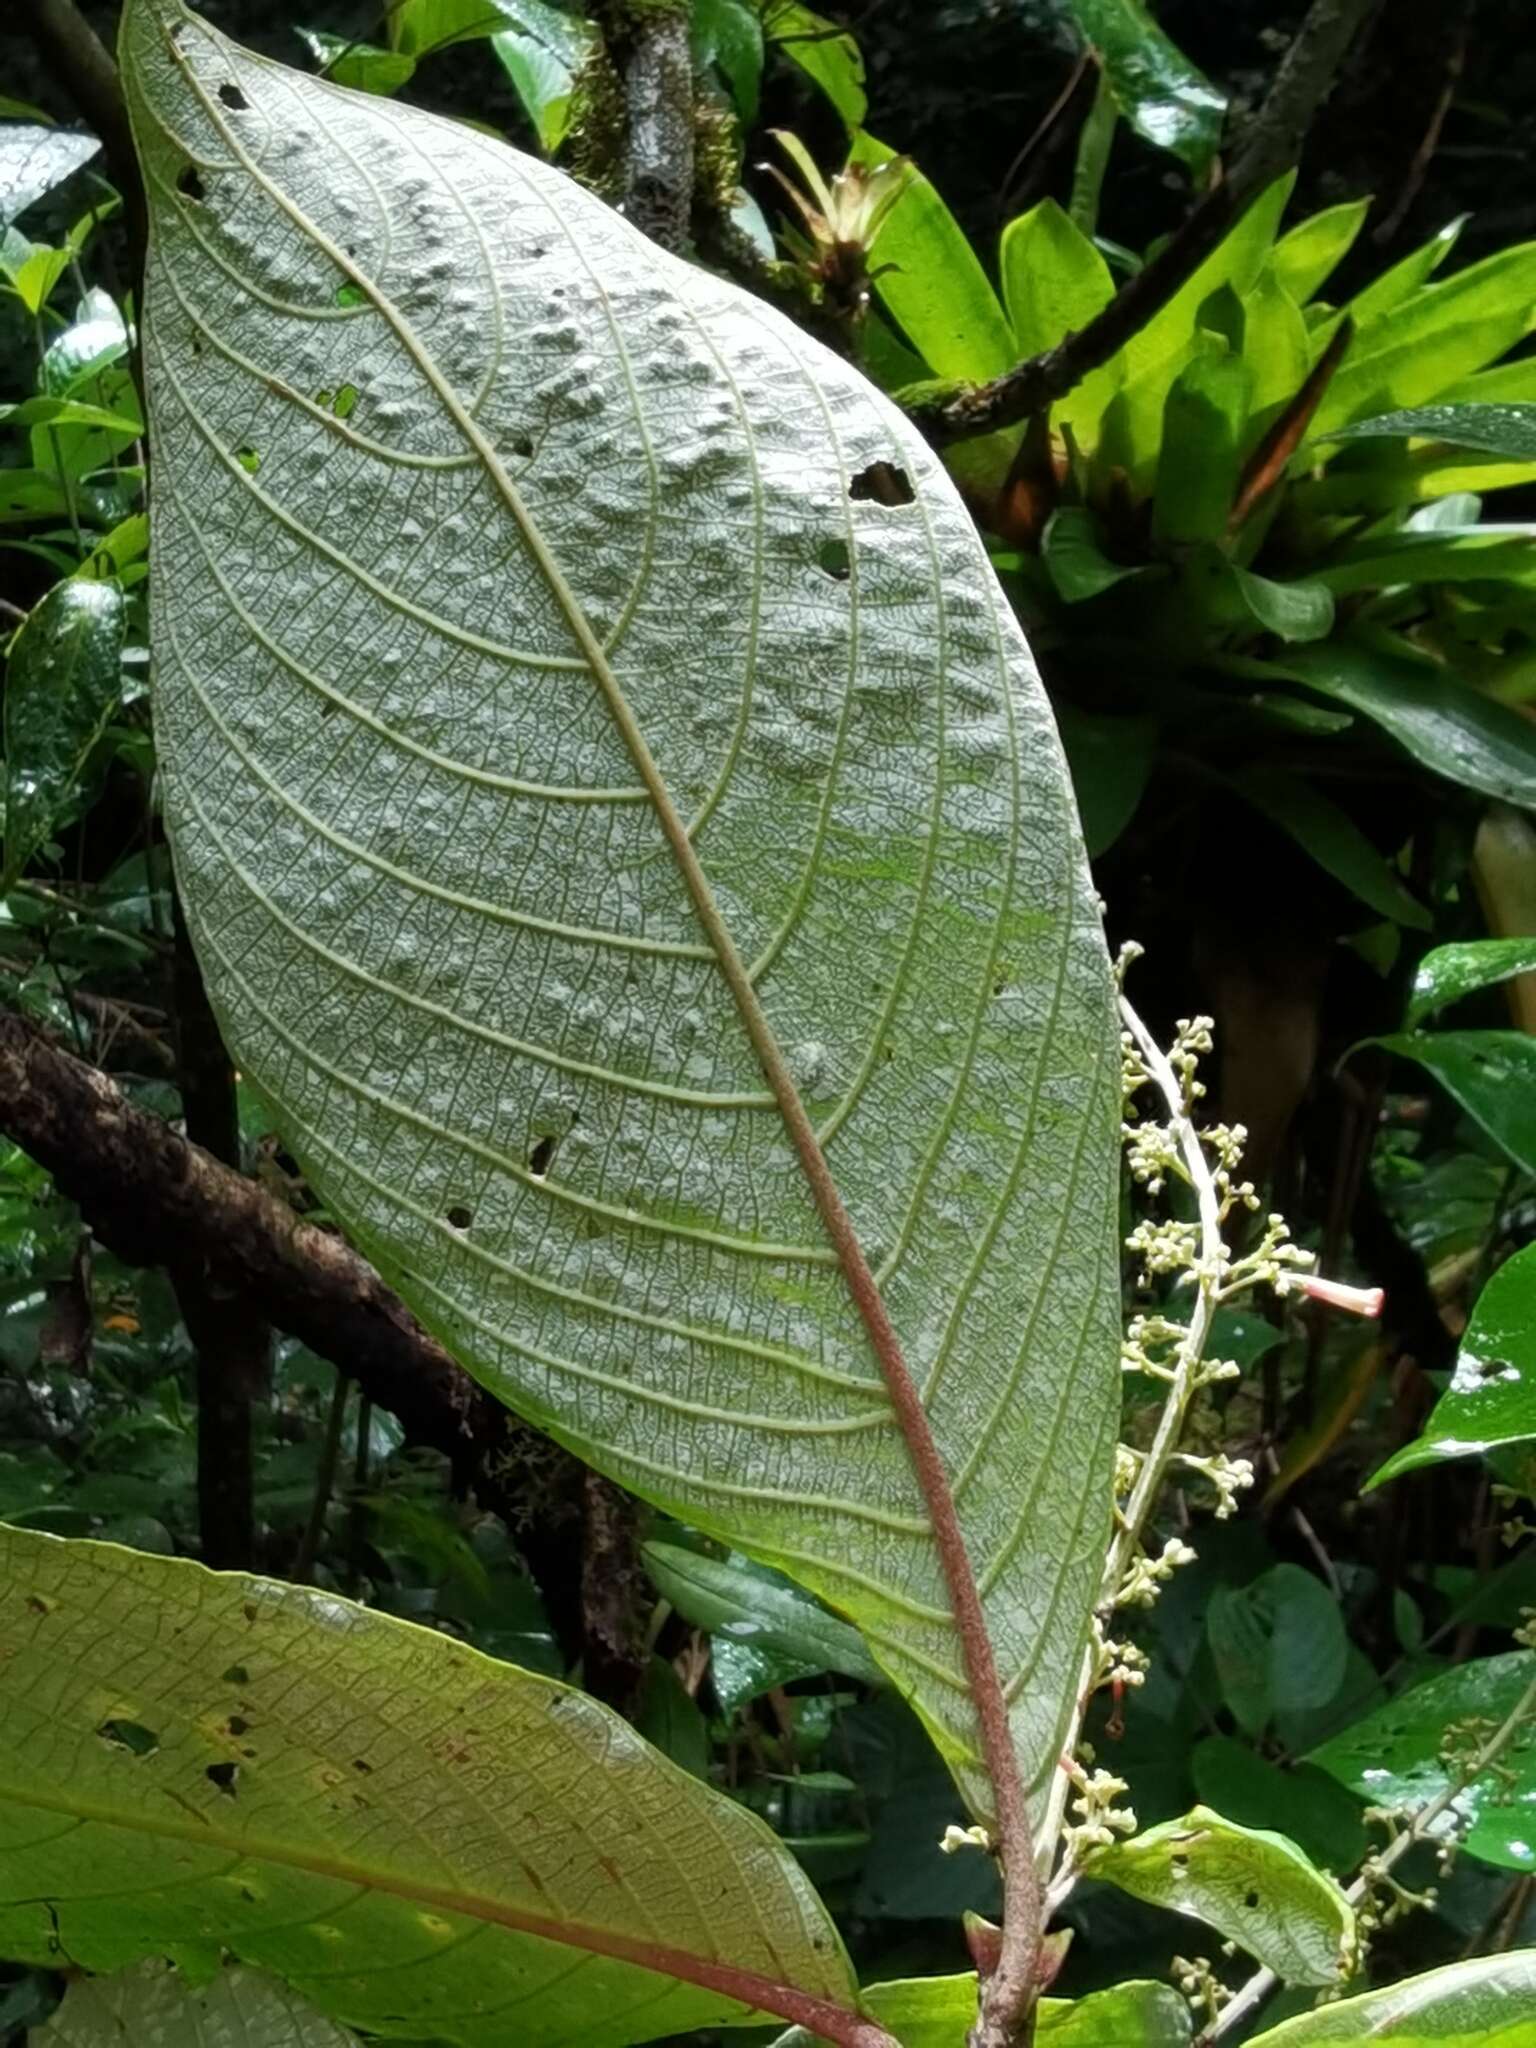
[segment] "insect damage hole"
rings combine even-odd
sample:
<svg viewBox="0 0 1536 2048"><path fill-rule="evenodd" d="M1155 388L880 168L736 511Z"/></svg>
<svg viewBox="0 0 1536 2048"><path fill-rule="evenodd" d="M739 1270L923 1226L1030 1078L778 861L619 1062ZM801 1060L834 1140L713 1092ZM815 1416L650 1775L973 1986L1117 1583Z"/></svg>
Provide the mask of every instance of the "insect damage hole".
<svg viewBox="0 0 1536 2048"><path fill-rule="evenodd" d="M828 540L819 545L816 558L818 567L829 577L838 581L848 581L851 573L851 556L847 543L839 540Z"/></svg>
<svg viewBox="0 0 1536 2048"><path fill-rule="evenodd" d="M454 1230L466 1231L472 1226L474 1219L473 1210L462 1204L455 1204L448 1207L445 1213L445 1219Z"/></svg>
<svg viewBox="0 0 1536 2048"><path fill-rule="evenodd" d="M207 194L205 185L195 165L187 164L177 178L177 189L187 198L198 204L206 203Z"/></svg>
<svg viewBox="0 0 1536 2048"><path fill-rule="evenodd" d="M530 1173L536 1178L542 1178L546 1176L554 1154L556 1139L553 1135L545 1134L536 1141L529 1155L528 1165Z"/></svg>
<svg viewBox="0 0 1536 2048"><path fill-rule="evenodd" d="M160 1746L158 1733L130 1720L113 1718L100 1723L95 1733L110 1747L122 1750L136 1757L143 1758L154 1754Z"/></svg>
<svg viewBox="0 0 1536 2048"><path fill-rule="evenodd" d="M246 110L249 104L245 96L238 86L230 82L225 82L218 87L218 96L224 105L235 110Z"/></svg>
<svg viewBox="0 0 1536 2048"><path fill-rule="evenodd" d="M915 493L906 471L893 463L883 460L876 460L867 465L850 482L849 495L853 500L874 502L892 508L914 503Z"/></svg>
<svg viewBox="0 0 1536 2048"><path fill-rule="evenodd" d="M239 1765L232 1762L223 1762L210 1765L205 1769L205 1776L222 1794L231 1798L237 1797L237 1786L240 1769Z"/></svg>

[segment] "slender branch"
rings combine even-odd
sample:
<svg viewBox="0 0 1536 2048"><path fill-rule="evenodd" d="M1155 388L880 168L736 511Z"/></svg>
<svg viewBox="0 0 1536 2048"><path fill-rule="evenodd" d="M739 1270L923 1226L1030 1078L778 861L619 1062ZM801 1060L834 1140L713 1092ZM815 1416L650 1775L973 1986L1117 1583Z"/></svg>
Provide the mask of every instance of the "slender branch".
<svg viewBox="0 0 1536 2048"><path fill-rule="evenodd" d="M1088 325L989 383L914 411L915 422L939 443L981 435L1025 419L1070 392L1088 374L1109 360L1173 298L1251 205L1296 160L1310 122L1331 87L1350 43L1376 0L1315 0L1288 52L1230 170L1196 205L1163 248Z"/></svg>
<svg viewBox="0 0 1536 2048"><path fill-rule="evenodd" d="M309 1582L318 1553L333 1490L346 1414L351 1391L351 1382L345 1373L337 1369L320 1452L310 1513L290 1576L293 1583L303 1585Z"/></svg>
<svg viewBox="0 0 1536 2048"><path fill-rule="evenodd" d="M1430 1837L1436 1821L1497 1761L1520 1728L1536 1714L1536 1677L1532 1678L1507 1716L1466 1767L1423 1807L1416 1810L1401 1832L1366 1864L1344 1894L1352 1907L1363 1903L1372 1888L1413 1848ZM1256 2013L1279 1987L1282 1980L1273 1972L1263 1968L1250 1977L1197 2040L1194 2048L1214 2048Z"/></svg>
<svg viewBox="0 0 1536 2048"><path fill-rule="evenodd" d="M613 43L624 83L627 129L624 160L624 213L653 240L676 254L687 246L694 185L693 77L688 7L665 0L620 0L619 6L610 9L621 17Z"/></svg>

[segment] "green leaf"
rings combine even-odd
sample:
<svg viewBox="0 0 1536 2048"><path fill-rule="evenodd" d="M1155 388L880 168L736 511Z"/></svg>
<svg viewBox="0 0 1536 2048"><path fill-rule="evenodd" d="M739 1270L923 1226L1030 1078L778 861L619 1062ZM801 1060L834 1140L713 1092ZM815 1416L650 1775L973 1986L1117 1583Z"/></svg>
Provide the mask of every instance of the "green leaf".
<svg viewBox="0 0 1536 2048"><path fill-rule="evenodd" d="M760 1577L761 1568L751 1568L654 1540L643 1547L644 1558L658 1590L687 1620L711 1633L789 1657L815 1671L834 1671L869 1683L880 1678L857 1632L827 1613L786 1580Z"/></svg>
<svg viewBox="0 0 1536 2048"><path fill-rule="evenodd" d="M311 52L320 71L336 85L389 97L409 83L415 72L416 58L399 50L384 49L321 30L301 28L296 31Z"/></svg>
<svg viewBox="0 0 1536 2048"><path fill-rule="evenodd" d="M517 0L402 0L386 12L390 43L395 51L417 58L460 41L486 39L516 18Z"/></svg>
<svg viewBox="0 0 1536 2048"><path fill-rule="evenodd" d="M1153 506L1153 543L1163 549L1218 539L1224 533L1236 494L1245 429L1252 396L1252 373L1238 355L1199 353L1175 378L1165 403L1162 441Z"/></svg>
<svg viewBox="0 0 1536 2048"><path fill-rule="evenodd" d="M1309 780L1282 770L1258 768L1238 772L1228 779L1248 802L1294 838L1322 868L1373 909L1396 922L1427 930L1432 921L1428 910L1414 898L1387 861L1350 815Z"/></svg>
<svg viewBox="0 0 1536 2048"><path fill-rule="evenodd" d="M1284 674L1368 716L1430 771L1492 797L1527 808L1536 807L1536 732L1517 712L1478 693L1447 668L1410 650L1404 643L1383 636L1379 639L1338 637L1316 647L1288 650L1282 664L1251 664L1244 672L1253 676Z"/></svg>
<svg viewBox="0 0 1536 2048"><path fill-rule="evenodd" d="M155 2048L326 2048L355 2048L355 2036L314 2010L275 1978L242 1968L222 1969L206 1983L193 1982L158 1960L110 1976L72 1979L48 2024L29 2033L30 2048L126 2048L129 2043L153 2043Z"/></svg>
<svg viewBox="0 0 1536 2048"><path fill-rule="evenodd" d="M1253 427L1265 421L1294 399L1306 380L1311 364L1311 352L1305 322L1298 304L1277 279L1272 267L1266 265L1244 299L1245 319L1242 354L1252 376L1250 441Z"/></svg>
<svg viewBox="0 0 1536 2048"><path fill-rule="evenodd" d="M1312 299L1354 243L1372 202L1369 197L1333 206L1297 224L1276 242L1268 266L1280 287L1299 308Z"/></svg>
<svg viewBox="0 0 1536 2048"><path fill-rule="evenodd" d="M1170 384L1180 356L1194 338L1203 304L1226 284L1241 296L1252 288L1270 251L1277 225L1295 180L1289 173L1263 192L1188 281L1153 319L1128 341L1122 353L1127 381L1151 372L1161 372Z"/></svg>
<svg viewBox="0 0 1536 2048"><path fill-rule="evenodd" d="M932 373L941 378L981 383L1005 372L1016 360L1012 327L963 229L928 178L913 169L870 246L867 259L879 296ZM862 131L856 138L849 162L874 166L890 162L898 153Z"/></svg>
<svg viewBox="0 0 1536 2048"><path fill-rule="evenodd" d="M167 1951L218 1949L274 1972L328 2016L384 2034L406 2031L479 2048L507 2040L505 2009L515 2000L519 2044L581 2043L608 2048L744 2017L738 1969L848 2004L855 1990L834 1928L790 1856L754 1816L668 1763L616 1716L582 1693L329 1594L92 1543L0 1528L0 1585L6 1588L6 1656L0 1664L0 1788L9 1820L0 1867L0 1953L17 1960L106 1971Z"/></svg>
<svg viewBox="0 0 1536 2048"><path fill-rule="evenodd" d="M1424 244L1403 258L1350 301L1347 310L1358 333L1386 323L1399 307L1417 295L1430 276L1441 266L1457 243L1469 216L1460 216L1450 221Z"/></svg>
<svg viewBox="0 0 1536 2048"><path fill-rule="evenodd" d="M143 431L142 422L127 414L118 414L81 400L61 397L39 396L11 405L0 405L0 423L15 428L87 426L135 437Z"/></svg>
<svg viewBox="0 0 1536 2048"><path fill-rule="evenodd" d="M1113 561L1103 550L1095 517L1086 507L1064 506L1052 514L1042 537L1042 555L1052 583L1064 603L1073 604L1093 598L1128 578L1152 574L1147 563L1124 564Z"/></svg>
<svg viewBox="0 0 1536 2048"><path fill-rule="evenodd" d="M854 36L796 0L767 0L762 17L765 37L795 63L821 89L852 133L862 127L867 107L864 61Z"/></svg>
<svg viewBox="0 0 1536 2048"><path fill-rule="evenodd" d="M942 1505L865 1280L864 1251L919 1385L996 1647L1027 1778L1053 1772L1097 1589L1118 1388L1118 1039L1104 942L1049 708L971 520L923 440L855 371L735 286L667 256L571 180L469 129L290 74L152 0L130 0L125 70L155 218L144 315L152 426L157 740L187 913L229 1045L332 1212L476 1377L583 1457L686 1522L791 1576L852 1621L986 1811L975 1708L934 1519ZM356 161L403 172L386 230L354 185ZM910 503L867 487L875 464L901 472ZM198 152L203 200L177 190L188 149ZM923 963L942 956L948 997L935 1006ZM257 159L259 136L281 130L283 156ZM227 211L244 239L208 241ZM315 393L351 391L345 418Z"/></svg>
<svg viewBox="0 0 1536 2048"><path fill-rule="evenodd" d="M126 606L121 591L112 582L71 579L56 584L33 610L10 644L4 700L5 780L5 860L0 886L8 889L37 849L49 839L56 820L75 795L80 772L119 700Z"/></svg>
<svg viewBox="0 0 1536 2048"><path fill-rule="evenodd" d="M694 63L700 69L716 68L727 82L738 117L748 125L756 118L764 56L764 33L760 11L747 0L694 0L691 35Z"/></svg>
<svg viewBox="0 0 1536 2048"><path fill-rule="evenodd" d="M1421 1064L1483 1130L1524 1170L1536 1174L1536 1039L1512 1029L1400 1033L1366 1041Z"/></svg>
<svg viewBox="0 0 1536 2048"><path fill-rule="evenodd" d="M691 1776L708 1783L710 1767L710 1749L708 1729L702 1711L684 1686L673 1664L659 1656L651 1657L644 1693L635 1722L636 1729L654 1748Z"/></svg>
<svg viewBox="0 0 1536 2048"><path fill-rule="evenodd" d="M1058 726L1070 768L1088 853L1095 858L1114 843L1134 815L1150 774L1159 733L1158 721L1151 717L1094 715L1064 702L1057 707Z"/></svg>
<svg viewBox="0 0 1536 2048"><path fill-rule="evenodd" d="M1251 640L1255 629L1292 643L1323 640L1332 630L1336 613L1332 596L1315 578L1284 584L1242 568L1213 544L1195 549L1181 566L1181 579L1192 601L1212 624L1229 627Z"/></svg>
<svg viewBox="0 0 1536 2048"><path fill-rule="evenodd" d="M1309 1759L1378 1806L1405 1812L1428 1805L1461 1778L1462 1766L1448 1764L1442 1753L1452 1723L1476 1722L1478 1739L1484 1743L1520 1704L1536 1680L1536 1653L1520 1651L1457 1665L1418 1685L1315 1750ZM1527 1717L1498 1762L1456 1797L1452 1808L1433 1827L1436 1837L1465 1836L1465 1850L1489 1864L1520 1871L1536 1871L1536 1718Z"/></svg>
<svg viewBox="0 0 1536 2048"><path fill-rule="evenodd" d="M1336 1601L1322 1582L1298 1566L1282 1562L1242 1588L1221 1587L1212 1598L1207 1619L1207 1637L1227 1705L1245 1731L1258 1735L1275 1714L1291 1714L1324 1705L1335 1696L1344 1675L1348 1644Z"/></svg>
<svg viewBox="0 0 1536 2048"><path fill-rule="evenodd" d="M1334 1872L1350 1871L1366 1852L1367 1842L1359 1801L1328 1775L1311 1764L1284 1768L1262 1757L1244 1743L1225 1736L1211 1736L1196 1744L1190 1761L1200 1802L1249 1828L1277 1829L1291 1837L1312 1861Z"/></svg>
<svg viewBox="0 0 1536 2048"><path fill-rule="evenodd" d="M1091 1855L1086 1872L1148 1902L1205 1922L1291 1984L1334 1985L1345 1975L1355 1949L1354 1913L1336 1882L1313 1866L1297 1845L1282 1834L1245 1828L1200 1805L1187 1814Z"/></svg>
<svg viewBox="0 0 1536 2048"><path fill-rule="evenodd" d="M1386 437L1431 439L1466 448L1477 449L1523 462L1536 461L1536 403L1452 403L1388 413L1339 430L1333 437L1337 443Z"/></svg>
<svg viewBox="0 0 1536 2048"><path fill-rule="evenodd" d="M545 0L498 0L513 25L491 37L492 47L513 85L546 155L553 155L568 135L572 116L575 81L595 47L596 34L587 20Z"/></svg>
<svg viewBox="0 0 1536 2048"><path fill-rule="evenodd" d="M61 396L75 386L85 383L127 355L130 339L121 312L109 293L94 287L82 297L73 322L51 342L42 361L43 390L51 396Z"/></svg>
<svg viewBox="0 0 1536 2048"><path fill-rule="evenodd" d="M1097 59L1118 111L1144 140L1181 158L1197 180L1205 174L1219 146L1226 109L1225 97L1184 55L1160 27L1142 0L1068 0L1068 8Z"/></svg>
<svg viewBox="0 0 1536 2048"><path fill-rule="evenodd" d="M1169 1986L1136 1979L1077 2000L1041 1999L1034 2038L1039 2048L1182 2048L1192 2037L1187 2006ZM867 1986L862 1994L865 2008L894 2035L902 2048L957 2048L976 2018L976 1977L970 1973L961 1976L908 1979ZM816 2038L800 2027L780 2036L771 2048L815 2048Z"/></svg>
<svg viewBox="0 0 1536 2048"><path fill-rule="evenodd" d="M1505 581L1529 584L1536 579L1536 526L1485 524L1458 529L1442 525L1367 538L1341 551L1339 555L1313 572L1315 582L1338 594L1386 587L1415 586L1448 581Z"/></svg>
<svg viewBox="0 0 1536 2048"><path fill-rule="evenodd" d="M97 137L49 125L7 121L0 124L0 228L4 228L100 152L101 145Z"/></svg>
<svg viewBox="0 0 1536 2048"><path fill-rule="evenodd" d="M1453 943L1433 949L1419 963L1404 1015L1404 1029L1413 1029L1427 1016L1481 989L1498 984L1525 971L1536 971L1536 938L1514 938Z"/></svg>
<svg viewBox="0 0 1536 2048"><path fill-rule="evenodd" d="M1419 1438L1399 1450L1370 1478L1365 1491L1407 1471L1466 1456L1484 1454L1502 1444L1536 1440L1536 1245L1515 1252L1484 1286L1461 1340L1454 1374L1431 1413Z"/></svg>
<svg viewBox="0 0 1536 2048"><path fill-rule="evenodd" d="M1528 2048L1536 1999L1536 1950L1524 1950L1461 1962L1296 2016L1252 2039L1251 2048L1316 2048L1325 2043L1393 2042L1397 2048Z"/></svg>
<svg viewBox="0 0 1536 2048"><path fill-rule="evenodd" d="M1330 439L1338 428L1370 416L1421 406L1504 353L1529 330L1536 305L1536 244L1522 244L1493 254L1439 284L1426 286L1375 319L1357 323L1357 331L1316 413L1308 436L1311 443Z"/></svg>
<svg viewBox="0 0 1536 2048"><path fill-rule="evenodd" d="M1047 199L1007 224L1001 237L999 259L1001 284L1016 353L1020 360L1042 353L1091 321L1114 297L1114 282L1100 251L1054 200ZM1091 447L1096 440L1103 412L1118 385L1118 370L1113 363L1094 370L1052 408L1052 420L1071 427L1081 446Z"/></svg>

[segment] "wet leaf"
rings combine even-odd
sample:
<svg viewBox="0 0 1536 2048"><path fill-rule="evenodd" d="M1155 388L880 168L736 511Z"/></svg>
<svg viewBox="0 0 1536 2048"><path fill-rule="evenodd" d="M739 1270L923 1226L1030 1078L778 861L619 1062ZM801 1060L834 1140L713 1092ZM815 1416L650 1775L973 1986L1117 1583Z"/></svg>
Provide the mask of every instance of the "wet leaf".
<svg viewBox="0 0 1536 2048"><path fill-rule="evenodd" d="M1536 938L1512 938L1454 943L1433 949L1419 964L1404 1017L1404 1027L1411 1030L1433 1012L1454 1003L1479 990L1502 982L1518 974L1536 969Z"/></svg>
<svg viewBox="0 0 1536 2048"><path fill-rule="evenodd" d="M328 1207L457 1356L498 1395L625 1485L833 1603L920 1711L979 1811L990 1810L975 1710L931 1504L886 1378L890 1350L852 1244L864 1247L925 1398L1032 1780L1053 1771L1099 1577L1118 1386L1117 1033L1101 927L1048 706L972 521L921 437L853 370L744 291L667 255L563 175L464 126L332 87L243 52L167 0L129 0L124 67L154 215L144 326L151 412L157 737L188 920L232 1051ZM942 957L949 997L935 1005L927 975Z"/></svg>
<svg viewBox="0 0 1536 2048"><path fill-rule="evenodd" d="M112 1971L143 1957L217 1947L272 1971L331 2018L389 2035L406 2031L473 2048L506 2042L505 2008L516 2000L519 2048L612 2048L745 2015L721 1982L739 1968L848 2004L855 1990L834 1929L794 1861L753 1815L670 1764L615 1715L584 1694L332 1595L117 1548L0 1529L0 1790L10 1821L0 1868L0 1953L18 1960Z"/></svg>
<svg viewBox="0 0 1536 2048"><path fill-rule="evenodd" d="M1226 109L1226 98L1183 54L1160 27L1142 0L1068 0L1068 8L1097 58L1118 111L1145 140L1180 157L1197 179L1204 175L1219 145Z"/></svg>
<svg viewBox="0 0 1536 2048"><path fill-rule="evenodd" d="M1428 1805L1461 1776L1461 1770L1443 1755L1451 1727L1471 1725L1471 1739L1484 1742L1505 1720L1536 1682L1536 1653L1521 1651L1458 1665L1420 1684L1311 1752L1309 1759L1375 1805L1405 1812ZM1467 1852L1488 1863L1520 1871L1536 1871L1536 1719L1527 1718L1502 1756L1500 1770L1490 1770L1461 1793L1433 1830L1440 1839L1463 1837Z"/></svg>
<svg viewBox="0 0 1536 2048"><path fill-rule="evenodd" d="M1445 403L1381 415L1339 431L1332 438L1340 442L1386 437L1431 439L1466 448L1473 448L1520 461L1536 461L1536 403Z"/></svg>
<svg viewBox="0 0 1536 2048"><path fill-rule="evenodd" d="M100 152L101 144L95 136L47 125L7 121L0 123L0 229L6 226Z"/></svg>
<svg viewBox="0 0 1536 2048"><path fill-rule="evenodd" d="M1399 2048L1528 2048L1536 2002L1536 1949L1465 1961L1297 2016L1253 2038L1250 2048L1318 2048L1318 2044L1392 2042Z"/></svg>
<svg viewBox="0 0 1536 2048"><path fill-rule="evenodd" d="M1315 1867L1295 1843L1282 1834L1245 1828L1200 1805L1183 1818L1147 1829L1131 1839L1092 1855L1087 1872L1148 1902L1200 1920L1240 1946L1290 1984L1329 1985L1339 1983L1355 1945L1354 1913L1336 1882Z"/></svg>
<svg viewBox="0 0 1536 2048"><path fill-rule="evenodd" d="M1536 1440L1536 1246L1528 1246L1512 1255L1484 1286L1462 1338L1452 1379L1431 1413L1419 1438L1399 1450L1371 1477L1366 1490L1408 1471L1462 1457L1483 1454L1502 1444Z"/></svg>
<svg viewBox="0 0 1536 2048"><path fill-rule="evenodd" d="M1536 1174L1536 1041L1525 1033L1507 1030L1409 1032L1367 1041L1423 1066L1516 1164Z"/></svg>

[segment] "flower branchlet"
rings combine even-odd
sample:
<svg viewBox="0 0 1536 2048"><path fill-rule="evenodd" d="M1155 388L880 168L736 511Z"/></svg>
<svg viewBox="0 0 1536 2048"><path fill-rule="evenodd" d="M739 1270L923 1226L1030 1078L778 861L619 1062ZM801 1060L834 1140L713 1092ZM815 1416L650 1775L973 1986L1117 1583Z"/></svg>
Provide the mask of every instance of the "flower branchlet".
<svg viewBox="0 0 1536 2048"><path fill-rule="evenodd" d="M1133 1834L1138 1824L1134 1810L1116 1804L1129 1788L1127 1781L1106 1770L1093 1767L1093 1751L1083 1744L1077 1757L1064 1758L1061 1766L1072 1788L1071 1809L1078 1819L1065 1825L1062 1832L1067 1854L1078 1865L1095 1850L1111 1846L1118 1836Z"/></svg>

